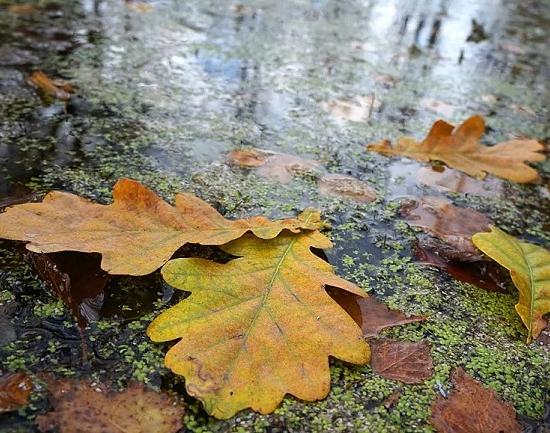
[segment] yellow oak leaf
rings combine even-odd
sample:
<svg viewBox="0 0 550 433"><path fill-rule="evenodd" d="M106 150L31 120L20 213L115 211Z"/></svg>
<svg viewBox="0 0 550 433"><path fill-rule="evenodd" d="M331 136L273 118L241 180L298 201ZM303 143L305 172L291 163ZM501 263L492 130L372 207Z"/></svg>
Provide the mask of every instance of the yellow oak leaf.
<svg viewBox="0 0 550 433"><path fill-rule="evenodd" d="M165 202L149 189L134 180L122 179L115 184L113 191L113 204L101 205L72 194L61 192L50 192L41 203L27 203L13 206L0 215L0 238L23 241L28 241L27 249L35 252L48 253L68 250L72 251L95 252L102 254L102 268L112 274L143 275L153 272L170 259L174 252L186 243L196 243L204 245L220 245L238 238L248 231L263 239L276 237L284 228L296 233L301 229L318 229L324 225L319 218L306 218L271 221L263 217L254 217L232 221L226 219L207 203L192 195L183 193L176 196L175 207ZM305 215L316 215L312 210Z"/></svg>
<svg viewBox="0 0 550 433"><path fill-rule="evenodd" d="M535 182L540 178L536 170L526 164L525 161L533 162L545 160L545 156L540 153L543 149L543 145L535 140L525 139L511 140L491 146L480 145L479 140L485 129L485 123L482 117L477 115L471 117L456 127L442 120L435 122L427 136L423 141L419 142L409 137L401 137L395 147L387 140L368 145L367 149L389 156L395 156L399 155L422 161L440 161L473 177L484 178L487 173L520 183Z"/></svg>
<svg viewBox="0 0 550 433"><path fill-rule="evenodd" d="M160 342L180 339L167 353L165 363L173 372L184 376L188 393L202 401L207 412L218 418L225 419L248 407L265 414L273 411L287 393L307 401L319 400L327 396L330 386L329 355L358 365L369 362L370 352L358 325L324 290L325 285L336 287L364 297L363 291L353 284L335 275L330 265L312 253L311 248L328 248L332 246L328 238L315 230L298 234L284 233L271 240L263 240L247 235L221 247L226 252L239 257L224 264L197 258L174 259L162 268L162 274L167 283L178 289L191 292L190 296L156 318L146 331L153 341Z"/></svg>
<svg viewBox="0 0 550 433"><path fill-rule="evenodd" d="M542 315L550 312L550 251L542 247L530 243L519 241L493 225L491 232L475 234L472 239L475 245L487 255L509 270L513 282L519 292L519 300L515 307L524 324L528 330L527 343L538 337L547 324Z"/></svg>

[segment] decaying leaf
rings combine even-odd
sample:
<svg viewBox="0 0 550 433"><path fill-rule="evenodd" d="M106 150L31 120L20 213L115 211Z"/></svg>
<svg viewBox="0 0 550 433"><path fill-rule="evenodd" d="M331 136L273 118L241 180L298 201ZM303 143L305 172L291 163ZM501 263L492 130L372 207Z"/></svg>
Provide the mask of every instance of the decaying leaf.
<svg viewBox="0 0 550 433"><path fill-rule="evenodd" d="M425 97L420 100L419 103L420 106L429 110L441 116L446 117L451 117L454 115L455 107L447 103L433 98Z"/></svg>
<svg viewBox="0 0 550 433"><path fill-rule="evenodd" d="M427 246L418 244L414 249L415 259L420 263L434 266L445 271L458 281L469 283L486 290L501 293L508 293L508 288L509 278L504 269L496 263L492 261L467 261L447 259L436 252Z"/></svg>
<svg viewBox="0 0 550 433"><path fill-rule="evenodd" d="M372 354L371 365L375 373L387 378L410 384L416 384L421 383L433 375L433 364L430 352L430 347L428 343L424 341L420 342L411 342L387 340L375 341L371 345Z"/></svg>
<svg viewBox="0 0 550 433"><path fill-rule="evenodd" d="M164 264L178 248L187 243L196 243L204 245L221 245L239 237L249 231L263 239L273 238L285 229L296 232L302 229L317 229L324 226L320 219L308 218L271 221L261 216L232 221L226 219L208 204L193 195L185 193L177 194L174 208L137 181L122 179L117 182L113 190L113 205L96 204L75 195L62 192L50 192L41 203L26 203L9 208L0 215L0 238L28 241L27 248L33 252L48 253L68 250L86 252L96 252L102 254L102 268L112 274L143 275L153 272Z"/></svg>
<svg viewBox="0 0 550 433"><path fill-rule="evenodd" d="M473 178L457 170L442 167L444 170L436 170L428 167L424 167L418 170L417 175L418 181L422 184L433 187L439 191L444 192L450 192L465 193L484 196L499 196L503 188L503 183L500 179L494 178L487 178L483 180Z"/></svg>
<svg viewBox="0 0 550 433"><path fill-rule="evenodd" d="M446 248L445 256L456 259L474 261L483 259L471 241L472 235L482 231L488 231L491 221L488 217L472 209L456 207L448 199L427 196L420 199L406 203L402 207L402 214L409 224L415 226L445 242L451 248Z"/></svg>
<svg viewBox="0 0 550 433"><path fill-rule="evenodd" d="M24 406L28 403L29 398L32 388L32 382L30 377L24 373L9 373L0 377L0 413L12 411L16 410Z"/></svg>
<svg viewBox="0 0 550 433"><path fill-rule="evenodd" d="M34 71L28 78L29 83L45 94L56 99L65 101L70 100L71 94L75 92L74 86L62 80L51 80L46 74L41 71Z"/></svg>
<svg viewBox="0 0 550 433"><path fill-rule="evenodd" d="M455 168L475 177L482 178L488 173L520 183L534 182L539 179L537 171L527 165L524 161L533 162L545 160L544 154L540 153L543 149L543 145L535 140L526 139L506 141L490 147L481 145L478 141L485 131L485 122L481 116L472 116L456 128L452 125L442 120L435 122L427 136L423 141L419 142L409 137L402 137L394 147L386 140L368 145L367 149L389 156L404 156L421 161L442 161L450 167Z"/></svg>
<svg viewBox="0 0 550 433"><path fill-rule="evenodd" d="M366 364L371 354L358 326L323 289L326 284L363 296L362 289L336 275L329 264L312 253L311 248L331 248L331 242L318 231L296 234L283 233L273 240L263 240L247 235L221 247L225 252L240 257L223 264L202 259L190 258L172 260L163 267L162 274L167 283L178 289L192 292L190 296L156 318L148 328L148 335L154 342L181 340L167 352L165 364L176 373L184 376L188 393L202 401L207 412L216 417L225 419L248 407L262 413L272 412L287 393L307 401L320 400L328 394L330 386L328 357L332 356L356 364Z"/></svg>
<svg viewBox="0 0 550 433"><path fill-rule="evenodd" d="M42 8L38 5L37 5L29 3L24 3L26 4L14 4L8 5L6 9L10 13L12 13L18 15L25 15L32 14L40 10Z"/></svg>
<svg viewBox="0 0 550 433"><path fill-rule="evenodd" d="M331 289L327 291L333 299L348 313L361 328L365 337L373 337L378 335L383 329L404 324L426 320L425 316L406 316L403 312L395 310L391 310L383 303L377 300L374 296L362 297L340 290Z"/></svg>
<svg viewBox="0 0 550 433"><path fill-rule="evenodd" d="M69 251L47 254L30 253L31 262L39 275L48 285L69 307L82 330L89 322L98 320L101 307L103 303L104 295L103 291L108 281L108 274L101 269L101 257L96 254L88 254Z"/></svg>
<svg viewBox="0 0 550 433"><path fill-rule="evenodd" d="M111 391L103 384L91 384L85 381L70 379L53 380L49 378L47 382L50 400L54 410L44 415L37 417L37 423L41 431L47 432L55 428L61 433L174 433L182 428L183 407L177 404L175 400L165 393L151 390L142 385L135 384L120 392Z"/></svg>
<svg viewBox="0 0 550 433"><path fill-rule="evenodd" d="M153 9L153 5L143 2L131 0L126 0L126 5L129 9L139 13L147 13L152 11Z"/></svg>
<svg viewBox="0 0 550 433"><path fill-rule="evenodd" d="M322 165L318 161L302 158L297 156L251 148L252 149L242 149L229 152L226 157L229 164L244 167L255 168L258 175L277 179L280 183L288 183L297 175L319 175L323 169Z"/></svg>
<svg viewBox="0 0 550 433"><path fill-rule="evenodd" d="M447 398L439 397L432 406L431 424L441 433L521 433L522 429L520 425L516 420L516 414L512 405L499 399L493 390L485 387L469 375L462 368L458 368L453 372L452 379L454 389Z"/></svg>
<svg viewBox="0 0 550 433"><path fill-rule="evenodd" d="M490 233L476 233L472 239L476 247L504 267L509 270L513 282L519 292L519 300L515 307L524 324L528 330L527 343L531 342L533 338L537 338L548 322L542 316L550 312L550 251L542 247L530 243L519 241L498 228L493 226Z"/></svg>
<svg viewBox="0 0 550 433"><path fill-rule="evenodd" d="M374 189L364 182L351 176L336 174L326 174L317 181L317 184L319 191L322 195L347 198L362 203L369 203L377 199L377 195Z"/></svg>
<svg viewBox="0 0 550 433"><path fill-rule="evenodd" d="M350 100L337 100L325 101L320 103L321 108L332 115L336 119L340 121L347 121L360 122L369 120L373 111L381 106L381 102L375 98L374 94L367 96L358 96Z"/></svg>

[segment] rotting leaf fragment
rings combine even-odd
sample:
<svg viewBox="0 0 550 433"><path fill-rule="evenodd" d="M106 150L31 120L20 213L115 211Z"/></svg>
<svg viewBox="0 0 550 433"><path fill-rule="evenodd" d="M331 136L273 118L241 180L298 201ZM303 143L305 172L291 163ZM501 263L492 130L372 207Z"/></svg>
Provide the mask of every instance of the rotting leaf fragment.
<svg viewBox="0 0 550 433"><path fill-rule="evenodd" d="M32 387L32 382L30 377L24 373L9 373L0 377L0 413L13 411L25 406L28 402Z"/></svg>
<svg viewBox="0 0 550 433"><path fill-rule="evenodd" d="M425 316L407 316L403 312L396 310L391 310L383 303L377 300L375 296L361 297L345 291L331 288L327 291L333 299L350 315L361 328L364 336L368 338L376 336L385 328L426 320Z"/></svg>

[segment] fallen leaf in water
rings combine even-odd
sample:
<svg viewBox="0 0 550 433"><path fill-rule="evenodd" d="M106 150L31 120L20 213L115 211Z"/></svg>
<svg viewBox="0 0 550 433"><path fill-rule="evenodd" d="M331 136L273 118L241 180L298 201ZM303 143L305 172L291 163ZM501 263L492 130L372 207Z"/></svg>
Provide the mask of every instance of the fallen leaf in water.
<svg viewBox="0 0 550 433"><path fill-rule="evenodd" d="M484 196L499 196L503 188L503 184L501 180L496 178L487 178L483 180L473 178L457 170L443 167L443 171L437 171L430 167L421 167L417 173L417 177L420 183L429 186L433 187L439 191L444 192L450 192L465 193Z"/></svg>
<svg viewBox="0 0 550 433"><path fill-rule="evenodd" d="M226 157L229 164L243 167L256 168L256 172L261 176L274 178L283 183L288 183L297 175L312 175L316 177L323 171L322 165L317 161L303 158L291 155L251 148L252 149L242 149L229 152Z"/></svg>
<svg viewBox="0 0 550 433"><path fill-rule="evenodd" d="M164 264L178 248L187 243L196 243L204 245L221 245L239 237L249 231L263 239L273 238L285 229L296 232L302 229L318 229L325 225L319 220L290 219L271 221L263 217L254 217L233 221L227 220L208 204L191 194L182 193L177 195L175 208L165 202L150 190L138 182L126 178L117 182L113 189L114 202L110 205L100 205L72 194L61 192L50 192L41 203L26 203L9 208L0 215L0 238L28 241L27 248L33 252L48 253L62 251L96 252L102 254L102 268L112 274L143 275L153 272Z"/></svg>
<svg viewBox="0 0 550 433"><path fill-rule="evenodd" d="M28 404L29 398L32 388L32 382L30 377L24 373L9 373L0 377L0 413L14 411Z"/></svg>
<svg viewBox="0 0 550 433"><path fill-rule="evenodd" d="M431 424L441 433L522 433L522 428L516 420L516 414L512 405L499 399L493 390L485 387L469 375L462 368L458 368L453 372L452 379L454 387L448 398L438 397L432 407Z"/></svg>
<svg viewBox="0 0 550 433"><path fill-rule="evenodd" d="M478 261L472 262L447 259L441 256L430 248L424 245L418 245L415 249L415 259L421 263L431 265L443 270L457 280L472 284L483 289L499 293L508 293L507 286L509 278L505 270L496 263L488 261Z"/></svg>
<svg viewBox="0 0 550 433"><path fill-rule="evenodd" d="M130 0L126 0L126 6L131 10L135 12L142 13L147 13L152 11L153 9L153 5L147 3L136 1Z"/></svg>
<svg viewBox="0 0 550 433"><path fill-rule="evenodd" d="M28 82L35 87L41 92L48 96L65 101L70 100L71 94L75 92L74 86L62 80L53 80L41 71L34 71L28 78Z"/></svg>
<svg viewBox="0 0 550 433"><path fill-rule="evenodd" d="M365 337L373 337L378 335L383 329L404 324L426 320L425 316L406 316L403 312L395 310L390 310L386 305L379 301L373 296L361 297L345 291L329 288L327 291L332 298L348 313L361 328Z"/></svg>
<svg viewBox="0 0 550 433"><path fill-rule="evenodd" d="M39 11L40 7L38 5L30 4L12 4L7 6L7 11L14 14L21 15L26 15L34 13L38 11Z"/></svg>
<svg viewBox="0 0 550 433"><path fill-rule="evenodd" d="M330 114L336 119L340 121L345 121L362 122L370 119L374 110L380 108L381 102L375 98L374 94L367 96L358 96L349 101L345 100L338 100L324 101L320 103L321 108Z"/></svg>
<svg viewBox="0 0 550 433"><path fill-rule="evenodd" d="M410 384L420 384L433 375L433 365L430 353L430 347L428 343L424 341L420 342L410 342L387 340L375 341L371 345L372 354L371 363L372 368L375 373L383 377L399 381Z"/></svg>
<svg viewBox="0 0 550 433"><path fill-rule="evenodd" d="M369 359L369 348L356 324L323 289L326 284L363 296L362 289L335 275L332 266L311 252L311 248L331 248L331 242L318 231L296 234L284 233L271 240L261 240L248 235L221 247L227 253L240 257L223 264L203 259L187 258L172 260L163 267L162 274L166 282L177 289L191 292L190 296L155 319L146 331L153 341L160 342L181 339L167 353L165 363L173 372L184 376L188 393L202 401L207 412L215 417L225 419L248 407L265 414L273 411L287 393L308 402L325 398L330 388L330 379L328 357L332 356L354 364L366 364Z"/></svg>
<svg viewBox="0 0 550 433"><path fill-rule="evenodd" d="M103 291L108 281L109 276L100 268L101 258L98 254L88 254L70 251L47 254L31 253L31 260L35 269L39 275L48 285L69 307L82 330L89 322L98 320L104 297Z"/></svg>
<svg viewBox="0 0 550 433"><path fill-rule="evenodd" d="M501 230L493 226L490 233L476 233L472 239L476 247L504 267L509 270L513 282L519 292L519 300L515 307L524 324L528 330L527 343L538 337L547 324L542 315L550 312L550 251L537 245L520 241Z"/></svg>
<svg viewBox="0 0 550 433"><path fill-rule="evenodd" d="M368 145L367 149L389 156L404 156L421 161L442 161L450 167L458 169L474 177L483 178L488 173L520 183L534 182L539 179L537 171L523 162L544 161L543 146L535 140L524 139L507 141L490 147L481 145L479 140L485 129L485 122L481 116L473 116L457 127L441 120L436 121L427 136L421 143L409 137L404 137L399 140L396 146L392 146L388 140L384 140L378 143Z"/></svg>
<svg viewBox="0 0 550 433"><path fill-rule="evenodd" d="M429 110L441 116L449 118L453 116L455 111L455 107L447 103L431 98L426 97L419 100L419 104L421 107Z"/></svg>
<svg viewBox="0 0 550 433"><path fill-rule="evenodd" d="M45 415L38 416L36 420L40 430L44 432L57 428L60 433L175 433L183 427L182 418L185 412L182 406L166 393L153 391L142 385L135 384L120 392L110 391L106 385L71 379L64 379L54 380L48 377L46 381L53 410Z"/></svg>
<svg viewBox="0 0 550 433"><path fill-rule="evenodd" d="M348 198L361 203L369 203L377 199L377 195L374 189L364 182L351 176L336 174L327 174L317 180L317 185L321 194L327 196L331 196L343 198Z"/></svg>
<svg viewBox="0 0 550 433"><path fill-rule="evenodd" d="M472 234L488 230L492 220L473 209L456 207L449 201L443 198L427 196L404 204L401 211L402 215L410 225L417 227L448 244L450 248L444 253L449 258L472 261L481 260L482 257L471 241Z"/></svg>

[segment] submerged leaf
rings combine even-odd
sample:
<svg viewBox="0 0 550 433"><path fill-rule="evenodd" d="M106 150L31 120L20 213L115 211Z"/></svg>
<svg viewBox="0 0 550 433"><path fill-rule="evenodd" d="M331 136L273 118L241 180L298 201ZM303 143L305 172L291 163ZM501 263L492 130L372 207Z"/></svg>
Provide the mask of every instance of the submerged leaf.
<svg viewBox="0 0 550 433"><path fill-rule="evenodd" d="M29 398L32 388L32 382L30 377L24 373L9 373L0 377L0 413L12 411L16 410L24 406L28 403Z"/></svg>
<svg viewBox="0 0 550 433"><path fill-rule="evenodd" d="M472 116L457 127L441 120L436 121L427 136L421 143L409 137L404 137L399 140L396 146L392 146L388 140L384 140L378 143L368 145L367 149L389 156L401 155L421 161L442 161L450 167L455 168L475 177L482 178L488 173L520 183L534 182L539 179L538 172L523 162L533 162L545 160L544 154L540 153L543 149L543 145L535 140L523 139L506 141L490 147L481 145L478 141L485 131L485 122L481 116Z"/></svg>
<svg viewBox="0 0 550 433"><path fill-rule="evenodd" d="M454 389L446 399L440 396L432 406L431 424L441 433L519 433L523 430L516 420L516 414L512 405L499 399L494 391L485 387L465 372L461 367L454 371L452 378Z"/></svg>
<svg viewBox="0 0 550 433"><path fill-rule="evenodd" d="M441 248L443 255L447 258L469 261L481 260L482 257L472 243L471 238L474 233L488 230L491 223L490 219L481 213L469 208L462 208L454 206L449 200L438 197L427 196L402 206L402 214L410 225L417 227L446 243L449 247Z"/></svg>
<svg viewBox="0 0 550 433"><path fill-rule="evenodd" d="M60 433L174 433L182 428L183 407L177 404L175 400L165 393L153 391L142 385L135 384L120 392L111 391L104 384L91 384L85 381L70 379L54 380L48 377L46 381L54 410L37 418L37 423L41 431L45 432L57 428Z"/></svg>
<svg viewBox="0 0 550 433"><path fill-rule="evenodd" d="M519 292L519 300L515 307L524 324L528 330L527 343L531 342L532 339L537 338L548 322L542 316L550 311L550 251L537 245L520 241L496 227L491 227L491 233L476 233L472 239L475 245L487 255L510 271L511 278Z"/></svg>
<svg viewBox="0 0 550 433"><path fill-rule="evenodd" d="M324 101L320 103L321 108L332 115L337 121L346 121L361 122L369 120L371 118L373 110L380 108L381 102L375 98L374 93L369 96L358 96L350 100L336 100Z"/></svg>
<svg viewBox="0 0 550 433"><path fill-rule="evenodd" d="M319 175L323 169L322 165L317 161L292 155L251 148L232 151L227 154L227 160L229 164L244 167L255 168L258 175L273 178L282 183L288 183L297 175Z"/></svg>
<svg viewBox="0 0 550 433"><path fill-rule="evenodd" d="M31 254L31 263L41 278L63 301L70 309L82 330L89 322L98 320L104 297L103 291L108 281L109 276L100 267L101 260L100 256L70 251L47 254Z"/></svg>
<svg viewBox="0 0 550 433"><path fill-rule="evenodd" d="M444 192L453 192L462 193L485 196L499 196L503 188L503 181L496 178L489 178L482 180L471 177L459 171L441 166L444 170L437 171L430 167L422 167L417 173L418 181L422 184L433 187L439 191Z"/></svg>
<svg viewBox="0 0 550 433"><path fill-rule="evenodd" d="M271 221L261 216L232 221L226 219L208 204L193 195L184 193L177 195L174 208L137 181L122 179L117 182L113 189L113 205L96 204L72 194L61 192L50 192L41 203L29 203L15 206L0 215L0 238L28 241L27 248L35 252L48 253L68 250L86 252L97 252L103 255L101 267L111 274L144 275L159 269L183 244L221 245L237 238L249 231L263 239L271 239L285 229L296 232L302 229L316 229L324 226L319 217L315 218ZM316 213L305 212L310 217Z"/></svg>
<svg viewBox="0 0 550 433"><path fill-rule="evenodd" d="M426 342L410 342L387 340L372 342L372 356L371 365L375 373L387 378L400 381L409 384L420 384L433 375L433 364L430 352L430 345Z"/></svg>
<svg viewBox="0 0 550 433"><path fill-rule="evenodd" d="M319 232L313 231L295 235L286 233L271 240L261 240L249 235L221 247L225 252L241 257L222 264L202 259L190 258L172 260L163 267L162 273L167 283L181 290L190 291L192 295L156 318L149 327L148 334L153 341L161 342L181 339L166 354L166 365L176 373L184 376L188 393L202 401L207 412L218 418L227 418L248 407L262 413L272 412L287 393L308 401L323 399L329 393L330 381L328 357L333 356L353 364L366 364L369 359L369 348L356 324L323 289L326 284L360 295L364 293L355 285L335 275L330 265L312 253L311 248L331 248L331 242Z"/></svg>
<svg viewBox="0 0 550 433"><path fill-rule="evenodd" d="M360 203L369 203L377 199L377 195L374 189L364 182L351 176L336 174L326 174L317 181L317 185L321 194L327 196L341 197L350 199Z"/></svg>

